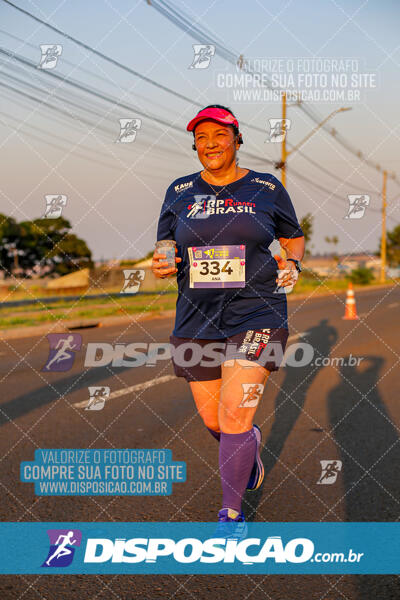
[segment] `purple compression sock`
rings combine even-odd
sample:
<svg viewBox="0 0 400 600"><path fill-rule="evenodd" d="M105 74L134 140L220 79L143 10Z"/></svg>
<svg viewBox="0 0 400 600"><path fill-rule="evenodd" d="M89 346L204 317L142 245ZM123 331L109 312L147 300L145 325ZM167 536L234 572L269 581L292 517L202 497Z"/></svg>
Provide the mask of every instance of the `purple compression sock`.
<svg viewBox="0 0 400 600"><path fill-rule="evenodd" d="M230 508L240 512L242 499L253 467L256 449L256 439L253 427L251 430L242 433L234 434L230 434L221 432L219 454L219 459L220 471L223 494L223 508Z"/></svg>
<svg viewBox="0 0 400 600"><path fill-rule="evenodd" d="M218 432L208 427L207 428L213 437L219 441L220 441L220 432Z"/></svg>

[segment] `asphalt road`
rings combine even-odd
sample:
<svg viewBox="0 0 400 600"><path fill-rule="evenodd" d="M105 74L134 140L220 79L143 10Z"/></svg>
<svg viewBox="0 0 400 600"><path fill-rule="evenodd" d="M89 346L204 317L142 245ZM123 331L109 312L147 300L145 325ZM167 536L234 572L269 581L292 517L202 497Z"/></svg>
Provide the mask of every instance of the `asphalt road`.
<svg viewBox="0 0 400 600"><path fill-rule="evenodd" d="M153 367L128 368L116 367L83 368L87 342L167 342L173 325L171 319L158 319L134 325L81 330L83 345L69 373L41 372L48 355L48 341L38 337L1 341L1 383L0 442L2 499L0 511L2 521L214 521L220 506L217 442L208 434L196 413L187 382L176 378L110 399L101 411L86 411L76 405L88 399L88 385L108 385L112 392L174 373L169 362L164 361ZM314 357L362 357L359 366L319 366L287 367L270 376L256 420L263 432L266 477L261 489L245 496L244 508L248 521L397 521L400 515L399 372L400 344L398 332L400 291L399 287L365 291L356 295L359 321L343 321L345 295L290 301L291 342L306 341L314 347ZM400 596L400 576L242 576L122 576L0 576L0 597L5 600L22 598L51 600L112 599L194 598L201 600L231 597L240 600L399 600ZM186 460L188 472L187 483L175 484L171 497L35 497L32 484L19 482L19 462L32 459L36 448L84 448L171 448L174 460ZM341 460L342 469L333 485L318 485L321 460Z"/></svg>

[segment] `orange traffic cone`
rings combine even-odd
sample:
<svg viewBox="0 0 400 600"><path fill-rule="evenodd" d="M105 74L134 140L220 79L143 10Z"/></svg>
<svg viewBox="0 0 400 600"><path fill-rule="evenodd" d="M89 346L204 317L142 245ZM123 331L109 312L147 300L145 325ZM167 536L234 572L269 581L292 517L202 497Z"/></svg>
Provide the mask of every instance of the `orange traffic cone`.
<svg viewBox="0 0 400 600"><path fill-rule="evenodd" d="M347 295L346 294L345 313L343 319L348 320L355 320L359 319L356 309L356 305L353 288L351 281L348 286Z"/></svg>

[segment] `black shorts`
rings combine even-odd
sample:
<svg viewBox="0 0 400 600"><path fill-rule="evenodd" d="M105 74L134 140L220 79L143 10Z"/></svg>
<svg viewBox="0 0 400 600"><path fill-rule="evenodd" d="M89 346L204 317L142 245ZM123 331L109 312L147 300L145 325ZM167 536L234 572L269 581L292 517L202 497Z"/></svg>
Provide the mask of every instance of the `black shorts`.
<svg viewBox="0 0 400 600"><path fill-rule="evenodd" d="M177 377L183 377L188 381L206 381L221 379L221 364L226 361L231 361L226 364L233 364L233 361L242 359L255 362L269 371L277 371L282 361L288 337L288 330L283 328L269 328L244 331L227 338L219 339L195 339L170 336L170 342L174 347L172 358L175 373Z"/></svg>

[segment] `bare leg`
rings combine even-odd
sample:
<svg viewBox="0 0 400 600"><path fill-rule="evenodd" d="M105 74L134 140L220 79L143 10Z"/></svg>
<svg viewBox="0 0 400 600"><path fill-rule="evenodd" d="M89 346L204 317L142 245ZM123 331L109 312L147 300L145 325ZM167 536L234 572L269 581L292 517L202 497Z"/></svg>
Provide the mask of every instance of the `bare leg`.
<svg viewBox="0 0 400 600"><path fill-rule="evenodd" d="M218 419L218 408L220 396L221 384L221 379L216 380L189 382L195 403L199 414L204 422L205 426L214 431L219 432L220 430Z"/></svg>
<svg viewBox="0 0 400 600"><path fill-rule="evenodd" d="M235 360L233 366L222 366L221 400L219 405L218 420L221 431L225 433L239 433L247 431L253 426L253 418L258 406L258 402L254 407L241 407L240 405L244 398L244 393L242 384L265 384L270 374L265 368L246 360Z"/></svg>

